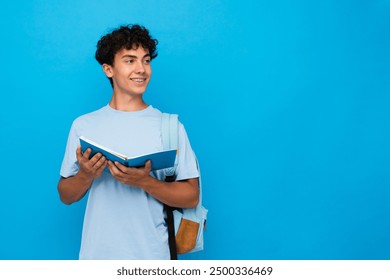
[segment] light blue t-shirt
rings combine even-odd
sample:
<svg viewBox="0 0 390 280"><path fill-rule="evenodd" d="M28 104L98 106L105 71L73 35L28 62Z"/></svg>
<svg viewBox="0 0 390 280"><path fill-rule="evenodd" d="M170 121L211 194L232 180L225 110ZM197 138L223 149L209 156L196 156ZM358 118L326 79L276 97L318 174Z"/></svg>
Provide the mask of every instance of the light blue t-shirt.
<svg viewBox="0 0 390 280"><path fill-rule="evenodd" d="M79 259L170 259L169 251L167 228L164 218L163 204L139 188L119 183L106 169L102 175L94 180L90 189L85 214ZM78 171L79 167L76 157L76 149L79 144L79 137L84 136L100 144L120 153L130 157L163 150L161 136L161 112L149 105L145 110L133 112L125 112L116 110L107 105L98 110L80 117L73 122L69 135L66 149L60 173L63 178L74 176ZM183 125L179 123L179 148L177 172L177 180L181 180L199 177L195 158ZM153 175L162 180L163 170Z"/></svg>

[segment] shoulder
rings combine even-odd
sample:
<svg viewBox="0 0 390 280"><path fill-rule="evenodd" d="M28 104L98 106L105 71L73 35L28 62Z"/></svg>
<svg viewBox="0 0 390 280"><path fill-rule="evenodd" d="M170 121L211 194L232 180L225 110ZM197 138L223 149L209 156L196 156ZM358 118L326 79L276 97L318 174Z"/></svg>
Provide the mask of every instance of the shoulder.
<svg viewBox="0 0 390 280"><path fill-rule="evenodd" d="M147 109L146 111L145 109L145 115L156 117L157 117L161 118L163 114L163 112L156 108L151 105L149 105Z"/></svg>
<svg viewBox="0 0 390 280"><path fill-rule="evenodd" d="M78 130L86 126L92 125L97 122L105 118L106 114L106 107L103 107L99 109L82 115L81 115L73 120L72 127L73 130Z"/></svg>
<svg viewBox="0 0 390 280"><path fill-rule="evenodd" d="M96 110L82 115L75 119L78 120L90 119L102 116L107 114L108 112L108 105L102 107L101 108Z"/></svg>

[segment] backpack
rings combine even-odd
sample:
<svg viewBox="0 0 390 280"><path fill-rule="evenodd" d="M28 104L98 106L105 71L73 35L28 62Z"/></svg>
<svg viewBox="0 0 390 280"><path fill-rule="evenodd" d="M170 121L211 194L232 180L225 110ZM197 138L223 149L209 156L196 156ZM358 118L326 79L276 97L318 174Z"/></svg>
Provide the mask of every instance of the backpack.
<svg viewBox="0 0 390 280"><path fill-rule="evenodd" d="M196 158L196 161L199 173L199 201L197 206L191 209L183 208L174 208L164 205L167 217L168 230L171 259L177 259L177 254L181 254L203 250L204 241L203 240L203 231L205 227L208 210L202 206L202 188L199 164ZM178 115L163 113L162 116L162 125L161 129L162 133L163 150L178 149ZM174 167L172 168L165 169L165 181L170 182L175 181L176 176L175 173L177 165L177 158Z"/></svg>

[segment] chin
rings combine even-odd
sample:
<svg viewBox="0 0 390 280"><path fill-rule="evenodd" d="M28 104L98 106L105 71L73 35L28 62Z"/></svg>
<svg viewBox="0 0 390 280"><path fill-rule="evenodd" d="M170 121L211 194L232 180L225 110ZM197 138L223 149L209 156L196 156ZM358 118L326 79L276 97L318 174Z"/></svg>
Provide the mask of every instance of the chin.
<svg viewBox="0 0 390 280"><path fill-rule="evenodd" d="M136 96L140 95L143 95L144 94L146 90L141 90L143 91L133 91L129 94L134 95L138 95Z"/></svg>

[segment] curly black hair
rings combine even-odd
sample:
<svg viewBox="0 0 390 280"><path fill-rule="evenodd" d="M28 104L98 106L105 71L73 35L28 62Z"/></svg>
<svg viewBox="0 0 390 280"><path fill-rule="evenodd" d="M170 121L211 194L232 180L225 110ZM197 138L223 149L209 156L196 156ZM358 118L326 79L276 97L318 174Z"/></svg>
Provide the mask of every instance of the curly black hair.
<svg viewBox="0 0 390 280"><path fill-rule="evenodd" d="M98 41L95 56L100 65L106 64L110 65L114 65L114 60L115 54L123 49L129 50L133 48L137 48L141 45L145 50L146 48L149 52L151 60L157 57L157 47L158 41L152 38L148 30L144 27L137 24L132 25L125 25L113 30L112 32L104 36ZM111 77L109 78L111 85L113 85Z"/></svg>

